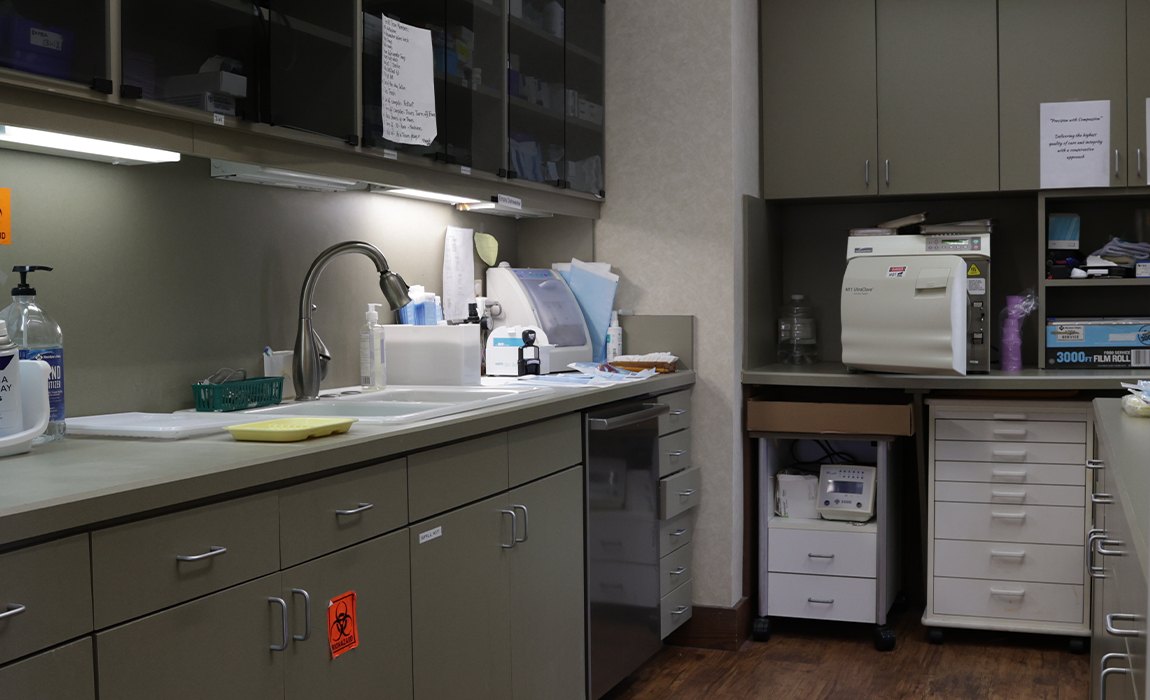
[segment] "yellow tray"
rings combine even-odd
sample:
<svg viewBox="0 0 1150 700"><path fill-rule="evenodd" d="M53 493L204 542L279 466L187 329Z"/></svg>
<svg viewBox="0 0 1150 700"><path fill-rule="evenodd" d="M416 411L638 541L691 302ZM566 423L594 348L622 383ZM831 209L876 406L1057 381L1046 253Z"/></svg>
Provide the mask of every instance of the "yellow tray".
<svg viewBox="0 0 1150 700"><path fill-rule="evenodd" d="M324 418L292 417L233 425L225 427L236 440L248 441L289 442L347 432L352 423L356 422L356 418Z"/></svg>

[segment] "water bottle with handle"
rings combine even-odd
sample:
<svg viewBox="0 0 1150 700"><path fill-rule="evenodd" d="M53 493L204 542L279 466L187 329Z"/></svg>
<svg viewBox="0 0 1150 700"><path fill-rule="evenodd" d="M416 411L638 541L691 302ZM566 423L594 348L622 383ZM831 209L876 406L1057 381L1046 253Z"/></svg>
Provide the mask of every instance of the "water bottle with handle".
<svg viewBox="0 0 1150 700"><path fill-rule="evenodd" d="M804 295L796 294L790 296L790 303L781 307L778 319L778 335L777 358L780 363L799 365L812 364L818 361L817 331L814 309L806 303Z"/></svg>

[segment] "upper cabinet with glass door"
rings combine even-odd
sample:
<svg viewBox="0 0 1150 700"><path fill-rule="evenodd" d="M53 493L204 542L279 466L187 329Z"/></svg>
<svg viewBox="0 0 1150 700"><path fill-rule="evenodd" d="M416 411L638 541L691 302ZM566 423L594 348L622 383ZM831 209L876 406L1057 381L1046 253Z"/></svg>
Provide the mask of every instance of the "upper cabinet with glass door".
<svg viewBox="0 0 1150 700"><path fill-rule="evenodd" d="M506 57L503 26L506 14L504 0L363 0L363 145L416 155L492 174L501 173L504 166L503 135L505 131L504 80ZM384 17L431 33L435 112L435 137L428 143L403 143L385 138L383 105Z"/></svg>
<svg viewBox="0 0 1150 700"><path fill-rule="evenodd" d="M604 145L603 129L604 125L604 0L566 0L566 86L565 97L566 173L565 186L577 191L600 196L604 195L603 159Z"/></svg>
<svg viewBox="0 0 1150 700"><path fill-rule="evenodd" d="M508 133L509 175L525 180L562 186L565 179L566 152L565 147L564 116L566 111L565 44L566 3L561 0L512 0L509 7L508 36Z"/></svg>
<svg viewBox="0 0 1150 700"><path fill-rule="evenodd" d="M105 0L0 0L0 68L9 69L86 85L102 91L110 90L107 43L107 5Z"/></svg>

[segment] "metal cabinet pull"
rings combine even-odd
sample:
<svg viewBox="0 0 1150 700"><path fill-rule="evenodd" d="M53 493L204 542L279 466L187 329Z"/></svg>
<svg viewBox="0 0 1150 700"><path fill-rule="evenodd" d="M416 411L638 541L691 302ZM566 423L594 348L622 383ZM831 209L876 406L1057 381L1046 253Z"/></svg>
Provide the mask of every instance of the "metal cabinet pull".
<svg viewBox="0 0 1150 700"><path fill-rule="evenodd" d="M1011 491L991 490L991 497L994 498L1007 499L1021 501L1026 499L1026 491Z"/></svg>
<svg viewBox="0 0 1150 700"><path fill-rule="evenodd" d="M993 587L989 589L991 596L1018 598L1024 597L1025 593L1025 589L1009 589L993 588Z"/></svg>
<svg viewBox="0 0 1150 700"><path fill-rule="evenodd" d="M997 428L993 430L993 435L997 437L1025 437L1028 431L1023 428Z"/></svg>
<svg viewBox="0 0 1150 700"><path fill-rule="evenodd" d="M808 553L808 558L825 559L834 559L836 555L832 554L824 554Z"/></svg>
<svg viewBox="0 0 1150 700"><path fill-rule="evenodd" d="M287 649L289 641L288 605L284 599L277 597L267 597L268 603L273 603L279 606L281 610L282 632L282 640L280 644L271 644L269 647L271 651L283 651Z"/></svg>
<svg viewBox="0 0 1150 700"><path fill-rule="evenodd" d="M291 588L292 595L298 595L302 597L304 602L304 630L302 634L293 634L292 639L299 641L305 641L311 636L311 603L310 594L306 590L298 588Z"/></svg>
<svg viewBox="0 0 1150 700"><path fill-rule="evenodd" d="M686 450L675 450L669 452L668 454L673 460L684 455L687 453Z"/></svg>
<svg viewBox="0 0 1150 700"><path fill-rule="evenodd" d="M1126 552L1116 549L1108 549L1105 547L1119 547L1124 545L1124 541L1120 540L1101 539L1095 541L1094 548L1097 553L1106 556L1123 556Z"/></svg>
<svg viewBox="0 0 1150 700"><path fill-rule="evenodd" d="M1128 662L1129 658L1129 653L1110 652L1102 656L1100 663L1099 685L1100 689L1099 696L1100 700L1105 700L1106 696L1106 679L1108 675L1112 674L1127 675L1132 671L1127 667L1108 667L1107 664L1111 659L1121 659Z"/></svg>
<svg viewBox="0 0 1150 700"><path fill-rule="evenodd" d="M1119 149L1114 149L1114 174L1115 178L1120 177L1120 172L1119 163L1120 165Z"/></svg>
<svg viewBox="0 0 1150 700"><path fill-rule="evenodd" d="M374 508L374 503L364 503L360 502L355 508L347 509L338 509L334 511L337 516L349 516L358 514Z"/></svg>
<svg viewBox="0 0 1150 700"><path fill-rule="evenodd" d="M224 554L228 551L226 547L218 546L211 546L207 552L195 555L177 555L176 560L184 562L192 562L199 561Z"/></svg>
<svg viewBox="0 0 1150 700"><path fill-rule="evenodd" d="M6 611L0 614L0 619L10 618L20 614L26 611L26 606L22 604L13 604L15 603L6 605Z"/></svg>
<svg viewBox="0 0 1150 700"><path fill-rule="evenodd" d="M1136 150L1136 174L1139 179L1142 177L1142 150L1139 146Z"/></svg>
<svg viewBox="0 0 1150 700"><path fill-rule="evenodd" d="M1027 470L1012 470L992 469L991 474L992 479L1006 479L1020 481L1018 482L1024 481L1027 474Z"/></svg>
<svg viewBox="0 0 1150 700"><path fill-rule="evenodd" d="M689 606L681 605L671 611L672 616L680 615L685 613L689 610Z"/></svg>
<svg viewBox="0 0 1150 700"><path fill-rule="evenodd" d="M528 510L526 506L522 505L513 505L510 507L514 510L522 510L523 520L523 534L521 538L514 538L514 528L513 533L514 542L519 543L527 541L529 536L528 530L529 530Z"/></svg>
<svg viewBox="0 0 1150 700"><path fill-rule="evenodd" d="M644 404L642 408L632 412L608 418L587 418L587 429L594 431L608 431L645 421L651 418L656 418L661 415L670 413L669 407L663 404Z"/></svg>
<svg viewBox="0 0 1150 700"><path fill-rule="evenodd" d="M1024 558L1026 553L1025 550L1018 551L990 550L990 558L1004 558L1020 560Z"/></svg>
<svg viewBox="0 0 1150 700"><path fill-rule="evenodd" d="M511 516L511 540L510 544L501 542L500 547L506 549L513 548L518 540L516 539L517 523L517 515L514 510L502 509L498 512Z"/></svg>
<svg viewBox="0 0 1150 700"><path fill-rule="evenodd" d="M1090 500L1093 504L1104 505L1109 505L1114 503L1115 499L1112 494L1104 493L1092 493L1090 496Z"/></svg>
<svg viewBox="0 0 1150 700"><path fill-rule="evenodd" d="M996 458L1015 460L1025 460L1027 454L1027 450L993 450L992 455Z"/></svg>
<svg viewBox="0 0 1150 700"><path fill-rule="evenodd" d="M1022 521L1026 518L1026 513L1017 513L993 512L991 514L992 519L998 519Z"/></svg>
<svg viewBox="0 0 1150 700"><path fill-rule="evenodd" d="M1118 621L1140 622L1145 620L1142 616L1134 614L1124 613L1110 613L1105 615L1105 629L1107 633L1117 637L1138 637L1145 636L1145 631L1137 629L1120 629L1113 624Z"/></svg>
<svg viewBox="0 0 1150 700"><path fill-rule="evenodd" d="M833 605L834 603L834 599L819 599L808 597L807 602L812 604Z"/></svg>
<svg viewBox="0 0 1150 700"><path fill-rule="evenodd" d="M890 160L885 158L884 163L884 177L885 183L889 188L890 182Z"/></svg>
<svg viewBox="0 0 1150 700"><path fill-rule="evenodd" d="M678 492L679 497L684 499L692 496L696 493L696 489L688 489Z"/></svg>
<svg viewBox="0 0 1150 700"><path fill-rule="evenodd" d="M681 537L687 533L687 528L680 528L668 534L671 537Z"/></svg>
<svg viewBox="0 0 1150 700"><path fill-rule="evenodd" d="M1096 470L1104 469L1105 465L1104 460L1098 459L1088 459L1085 466L1087 469Z"/></svg>
<svg viewBox="0 0 1150 700"><path fill-rule="evenodd" d="M866 159L864 163L864 185L869 188L870 174L870 159Z"/></svg>
<svg viewBox="0 0 1150 700"><path fill-rule="evenodd" d="M683 574L687 571L686 567L681 566L669 572L669 576L679 576Z"/></svg>
<svg viewBox="0 0 1150 700"><path fill-rule="evenodd" d="M688 409L673 409L669 412L671 416L676 417L684 415L688 413Z"/></svg>

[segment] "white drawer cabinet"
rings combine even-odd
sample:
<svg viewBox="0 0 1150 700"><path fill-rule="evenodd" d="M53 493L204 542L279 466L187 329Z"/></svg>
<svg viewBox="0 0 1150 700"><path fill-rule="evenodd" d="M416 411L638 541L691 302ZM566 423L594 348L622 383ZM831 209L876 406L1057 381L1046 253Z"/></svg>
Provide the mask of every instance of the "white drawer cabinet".
<svg viewBox="0 0 1150 700"><path fill-rule="evenodd" d="M922 619L932 641L942 641L941 627L979 628L1068 635L1077 639L1090 634L1090 579L1086 575L1086 546L1090 510L1087 495L1086 463L1093 437L1088 403L929 400L929 440L930 460L927 606Z"/></svg>

